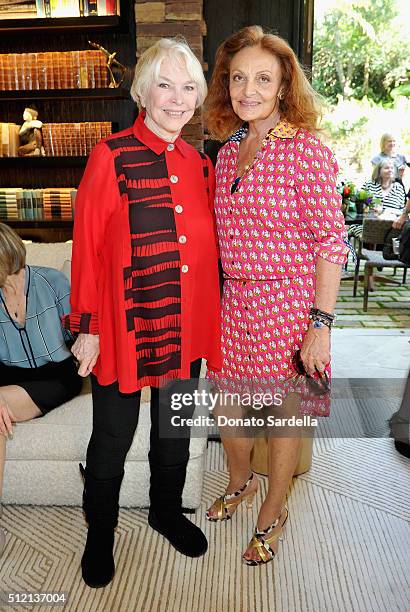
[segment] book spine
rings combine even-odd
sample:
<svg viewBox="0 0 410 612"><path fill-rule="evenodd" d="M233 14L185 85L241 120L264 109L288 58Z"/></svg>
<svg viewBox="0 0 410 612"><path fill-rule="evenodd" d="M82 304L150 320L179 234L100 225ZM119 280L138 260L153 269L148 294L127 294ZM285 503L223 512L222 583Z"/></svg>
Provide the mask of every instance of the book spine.
<svg viewBox="0 0 410 612"><path fill-rule="evenodd" d="M50 17L52 16L51 11L51 5L50 0L44 0L44 16L46 17Z"/></svg>
<svg viewBox="0 0 410 612"><path fill-rule="evenodd" d="M2 123L1 126L2 130L1 131L1 141L2 157L9 157L9 124L7 123Z"/></svg>
<svg viewBox="0 0 410 612"><path fill-rule="evenodd" d="M38 63L37 53L31 53L30 56L30 64L31 72L30 70L31 84L31 89L34 90L38 90L39 88Z"/></svg>
<svg viewBox="0 0 410 612"><path fill-rule="evenodd" d="M47 80L48 88L52 89L56 89L57 68L56 63L56 58L54 53L47 52L45 53L46 65L46 76Z"/></svg>
<svg viewBox="0 0 410 612"><path fill-rule="evenodd" d="M80 123L74 123L73 126L73 155L77 156L81 156L82 154L81 141L81 132Z"/></svg>
<svg viewBox="0 0 410 612"><path fill-rule="evenodd" d="M17 151L19 143L18 131L18 127L17 125L13 123L9 123L8 125L9 129L9 156L12 157L16 157L17 155Z"/></svg>
<svg viewBox="0 0 410 612"><path fill-rule="evenodd" d="M80 56L80 51L71 51L72 59L72 78L73 88L77 89L81 87L81 79Z"/></svg>
<svg viewBox="0 0 410 612"><path fill-rule="evenodd" d="M62 75L63 63L62 52L56 52L51 54L50 53L53 67L54 85L54 89L62 89Z"/></svg>
<svg viewBox="0 0 410 612"><path fill-rule="evenodd" d="M95 88L95 83L94 60L94 51L89 50L91 51L85 51L87 70L87 87L90 88Z"/></svg>
<svg viewBox="0 0 410 612"><path fill-rule="evenodd" d="M36 0L36 5L37 17L41 18L44 17L45 17L44 0Z"/></svg>
<svg viewBox="0 0 410 612"><path fill-rule="evenodd" d="M17 53L13 54L15 58L16 66L14 73L15 73L15 81L16 81L14 89L21 89L26 90L26 81L27 59L27 53Z"/></svg>
<svg viewBox="0 0 410 612"><path fill-rule="evenodd" d="M103 16L107 15L106 0L97 0L97 6L98 14L99 16Z"/></svg>
<svg viewBox="0 0 410 612"><path fill-rule="evenodd" d="M8 69L8 75L9 89L24 89L23 68L23 53L11 53L8 57L9 64Z"/></svg>
<svg viewBox="0 0 410 612"><path fill-rule="evenodd" d="M80 87L83 88L87 88L88 86L88 72L87 55L88 51L80 51L79 53L80 73L80 83L81 83Z"/></svg>
<svg viewBox="0 0 410 612"><path fill-rule="evenodd" d="M10 52L3 55L3 63L4 85L4 89L15 89L14 82L14 74L12 77L11 56Z"/></svg>
<svg viewBox="0 0 410 612"><path fill-rule="evenodd" d="M107 59L104 53L103 52L99 52L99 67L101 83L101 87L105 88L109 86L109 80L107 64Z"/></svg>
<svg viewBox="0 0 410 612"><path fill-rule="evenodd" d="M86 0L86 1L88 5L88 15L90 16L94 15L98 15L98 9L97 0Z"/></svg>
<svg viewBox="0 0 410 612"><path fill-rule="evenodd" d="M47 72L46 59L46 54L42 52L37 53L37 64L38 84L38 88L41 90L47 89Z"/></svg>
<svg viewBox="0 0 410 612"><path fill-rule="evenodd" d="M94 76L95 88L99 88L103 87L103 77L101 67L101 56L104 55L102 51L97 50L92 52L93 54L93 64Z"/></svg>
<svg viewBox="0 0 410 612"><path fill-rule="evenodd" d="M117 14L117 4L116 0L105 0L106 4L106 14L109 15L113 15Z"/></svg>
<svg viewBox="0 0 410 612"><path fill-rule="evenodd" d="M8 89L7 84L6 69L7 55L5 54L1 54L0 57L0 90L3 90Z"/></svg>
<svg viewBox="0 0 410 612"><path fill-rule="evenodd" d="M66 89L70 86L68 84L69 82L69 57L70 53L68 52L61 52L60 54L61 70L61 87L62 89Z"/></svg>

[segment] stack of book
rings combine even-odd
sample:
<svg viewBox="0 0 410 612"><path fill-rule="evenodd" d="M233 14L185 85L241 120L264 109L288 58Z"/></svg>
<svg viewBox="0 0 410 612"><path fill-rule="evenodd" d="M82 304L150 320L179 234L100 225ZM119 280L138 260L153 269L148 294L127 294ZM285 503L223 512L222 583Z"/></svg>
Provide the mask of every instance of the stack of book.
<svg viewBox="0 0 410 612"><path fill-rule="evenodd" d="M84 156L89 154L98 141L110 135L112 131L112 124L109 122L84 122L82 123L48 123L43 125L43 138L45 151L47 156Z"/></svg>
<svg viewBox="0 0 410 612"><path fill-rule="evenodd" d="M0 157L14 157L18 155L19 137L19 131L21 126L14 123L0 123L0 139L1 143L0 150Z"/></svg>
<svg viewBox="0 0 410 612"><path fill-rule="evenodd" d="M9 19L19 19L53 17L51 18L69 17L92 16L98 15L101 16L120 14L119 7L119 0L0 0L0 20Z"/></svg>
<svg viewBox="0 0 410 612"><path fill-rule="evenodd" d="M84 50L82 51L56 52L9 54L0 54L0 90L26 90L100 88L108 87L108 72L106 66L106 55L100 50Z"/></svg>
<svg viewBox="0 0 410 612"><path fill-rule="evenodd" d="M60 188L33 189L11 188L0 188L0 220L51 220L56 219L71 220L73 216L74 204L77 191L75 188Z"/></svg>
<svg viewBox="0 0 410 612"><path fill-rule="evenodd" d="M64 17L73 17L99 15L100 16L119 14L119 0L36 0L38 17L51 17L55 18Z"/></svg>
<svg viewBox="0 0 410 612"><path fill-rule="evenodd" d="M0 20L15 19L37 18L36 1L34 0L0 0Z"/></svg>

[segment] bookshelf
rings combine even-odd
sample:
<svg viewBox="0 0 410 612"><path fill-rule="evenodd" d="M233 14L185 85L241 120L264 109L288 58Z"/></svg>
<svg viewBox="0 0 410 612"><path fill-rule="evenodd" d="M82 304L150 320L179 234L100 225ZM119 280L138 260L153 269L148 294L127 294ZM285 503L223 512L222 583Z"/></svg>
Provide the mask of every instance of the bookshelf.
<svg viewBox="0 0 410 612"><path fill-rule="evenodd" d="M39 157L0 157L0 169L15 169L15 168L23 170L32 169L57 169L70 167L73 168L84 168L88 158L87 156L49 156L43 157L37 156ZM5 186L12 186L10 185L2 185Z"/></svg>
<svg viewBox="0 0 410 612"><path fill-rule="evenodd" d="M34 241L35 242L64 242L72 238L73 225L73 221L56 219L52 221L30 220L8 220L7 224L15 230L20 235L25 239Z"/></svg>
<svg viewBox="0 0 410 612"><path fill-rule="evenodd" d="M85 88L71 89L34 90L4 90L0 91L0 101L38 100L64 100L68 99L89 100L105 100L109 99L114 100L130 100L129 89L121 88L99 88L89 89Z"/></svg>
<svg viewBox="0 0 410 612"><path fill-rule="evenodd" d="M126 27L125 21L119 15L113 16L68 17L54 18L13 19L4 20L0 20L0 33L15 34L21 35L22 28L25 35L34 34L42 31L59 30L82 30L93 31L106 29L112 31L116 29L125 31Z"/></svg>
<svg viewBox="0 0 410 612"><path fill-rule="evenodd" d="M108 16L44 18L0 20L0 53L40 53L45 52L90 50L88 40L98 43L111 52L117 51L118 60L127 66L126 79L121 88L75 89L0 91L0 121L21 124L24 108L28 106L38 109L38 118L44 123L112 122L113 133L131 126L136 116L136 107L130 98L129 92L136 60L136 44L134 3L127 0L121 0L121 16ZM37 189L51 187L78 187L87 161L86 156L48 157L0 157L0 188L10 188ZM48 220L5 220L24 238L47 242L67 240L72 237L72 221L56 219Z"/></svg>

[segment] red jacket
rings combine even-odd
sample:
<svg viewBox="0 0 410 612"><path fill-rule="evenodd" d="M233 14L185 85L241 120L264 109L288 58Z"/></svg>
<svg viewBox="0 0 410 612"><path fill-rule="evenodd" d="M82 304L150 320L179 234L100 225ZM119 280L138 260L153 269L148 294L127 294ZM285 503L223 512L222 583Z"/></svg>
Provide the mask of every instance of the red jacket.
<svg viewBox="0 0 410 612"><path fill-rule="evenodd" d="M220 300L217 263L218 257L213 205L214 191L214 172L210 160L179 137L172 146L147 129L141 113L133 127L111 136L98 144L91 154L76 197L72 270L71 314L63 319L66 328L74 332L100 334L100 356L93 371L101 385L108 385L118 380L120 392L129 393L148 385L157 387L173 378L189 378L191 361L204 357L213 369L220 369Z"/></svg>

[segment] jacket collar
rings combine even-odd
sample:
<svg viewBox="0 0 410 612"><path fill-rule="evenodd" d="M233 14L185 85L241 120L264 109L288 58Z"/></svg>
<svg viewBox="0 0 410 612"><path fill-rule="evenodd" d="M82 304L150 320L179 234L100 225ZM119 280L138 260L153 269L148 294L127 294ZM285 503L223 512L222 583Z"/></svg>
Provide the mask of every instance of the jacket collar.
<svg viewBox="0 0 410 612"><path fill-rule="evenodd" d="M289 122L285 119L281 119L277 125L273 129L269 130L266 136L266 140L271 140L275 138L285 139L289 139L293 138L296 134L298 130L296 126ZM238 129L230 138L229 141L238 142L245 137L248 131L248 126L246 123Z"/></svg>
<svg viewBox="0 0 410 612"><path fill-rule="evenodd" d="M133 133L141 142L158 155L162 154L170 143L164 140L152 132L146 125L144 121L145 115L145 111L141 111L138 116L133 126ZM179 136L173 143L180 153L186 158L189 154L189 145Z"/></svg>

